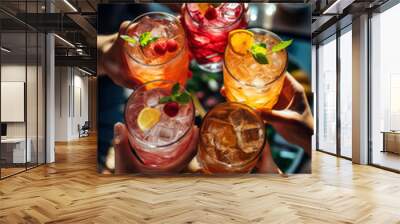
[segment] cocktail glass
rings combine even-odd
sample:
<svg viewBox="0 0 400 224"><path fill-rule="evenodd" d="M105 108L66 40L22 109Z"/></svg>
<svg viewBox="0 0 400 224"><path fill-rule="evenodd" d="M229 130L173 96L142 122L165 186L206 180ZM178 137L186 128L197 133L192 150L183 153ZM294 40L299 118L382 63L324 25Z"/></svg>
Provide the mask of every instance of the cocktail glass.
<svg viewBox="0 0 400 224"><path fill-rule="evenodd" d="M188 78L189 60L189 53L184 30L178 19L172 15L166 13L156 12L150 12L142 15L134 19L128 26L125 33L120 33L120 38L127 37L132 41L124 41L124 47L125 51L122 58L126 63L132 78L138 83L144 83L156 80L172 80L177 81L183 86ZM171 52L165 49L167 40L174 40L177 45L177 49ZM143 46L140 40L140 36L150 32L147 40L150 40L147 45ZM161 44L165 48L160 50L162 54L155 49L157 44Z"/></svg>
<svg viewBox="0 0 400 224"><path fill-rule="evenodd" d="M226 96L229 101L240 102L257 109L263 108L270 109L277 103L283 84L288 61L287 51L284 49L280 51L267 54L268 64L261 64L257 62L250 51L248 51L244 54L237 54L228 43L225 53L224 68L223 73L225 90ZM277 35L264 29L256 28L248 30L254 34L254 41L257 43L263 43L267 45L267 50L271 52L271 48L282 41Z"/></svg>
<svg viewBox="0 0 400 224"><path fill-rule="evenodd" d="M212 72L218 72L222 70L223 53L224 53L227 42L228 33L232 30L247 27L246 7L244 3L220 3L216 4L206 3L186 3L182 8L182 23L186 29L190 48L193 55L200 67L204 70ZM214 13L206 12L212 8ZM214 14L210 16L209 14Z"/></svg>
<svg viewBox="0 0 400 224"><path fill-rule="evenodd" d="M176 115L172 117L165 112L166 103L160 103L161 98L171 95L172 89L176 82L164 80L159 80L146 83L136 89L129 98L125 108L125 120L127 127L133 138L130 139L131 146L145 166L156 168L167 166L177 160L187 150L192 138L192 130L194 123L195 112L193 103L191 97L186 104L179 104L179 109ZM147 126L144 131L138 120L142 111L149 108L159 114L158 121L151 126ZM186 91L181 85L178 90L182 92ZM150 118L149 117L143 122L147 122Z"/></svg>
<svg viewBox="0 0 400 224"><path fill-rule="evenodd" d="M200 139L199 150L197 158L205 173L248 173L253 169L257 162L265 143L265 132L264 123L257 113L248 106L240 103L229 102L217 105L204 117L200 132Z"/></svg>

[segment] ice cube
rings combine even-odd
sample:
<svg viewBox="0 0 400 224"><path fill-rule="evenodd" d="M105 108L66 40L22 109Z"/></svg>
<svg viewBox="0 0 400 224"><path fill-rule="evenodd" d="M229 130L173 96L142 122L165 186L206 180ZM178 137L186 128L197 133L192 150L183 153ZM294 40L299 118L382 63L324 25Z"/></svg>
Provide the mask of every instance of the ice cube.
<svg viewBox="0 0 400 224"><path fill-rule="evenodd" d="M247 142L257 141L261 138L260 137L262 134L261 130L259 128L256 128L252 129L242 130L242 136L244 141Z"/></svg>
<svg viewBox="0 0 400 224"><path fill-rule="evenodd" d="M235 129L240 128L243 124L243 117L245 114L247 112L240 108L231 112L228 116L228 118L231 123L234 127Z"/></svg>
<svg viewBox="0 0 400 224"><path fill-rule="evenodd" d="M239 3L225 3L225 5L224 5L226 8L231 10L234 9L238 8L240 5Z"/></svg>
<svg viewBox="0 0 400 224"><path fill-rule="evenodd" d="M144 135L143 139L151 144L157 145L158 137L159 128L156 126L151 129L145 132Z"/></svg>
<svg viewBox="0 0 400 224"><path fill-rule="evenodd" d="M154 107L158 105L159 105L159 101L161 97L157 90L153 90L145 92L145 94L144 98L148 107Z"/></svg>
<svg viewBox="0 0 400 224"><path fill-rule="evenodd" d="M209 43L210 41L210 39L205 36L196 34L193 34L193 43L196 45L205 45Z"/></svg>
<svg viewBox="0 0 400 224"><path fill-rule="evenodd" d="M189 103L187 104L181 104L179 107L179 111L177 116L178 118L181 117L191 116L192 112L192 108L190 104Z"/></svg>
<svg viewBox="0 0 400 224"><path fill-rule="evenodd" d="M236 148L226 147L223 149L225 150L221 150L219 154L219 160L223 161L224 162L230 164L236 164L242 161L241 160L239 153L239 152Z"/></svg>
<svg viewBox="0 0 400 224"><path fill-rule="evenodd" d="M222 134L220 133L226 130L234 127L229 122L215 118L210 118L208 121L208 125L207 129L210 133L218 135Z"/></svg>
<svg viewBox="0 0 400 224"><path fill-rule="evenodd" d="M215 146L214 137L214 135L210 133L206 132L201 135L202 143L207 146Z"/></svg>
<svg viewBox="0 0 400 224"><path fill-rule="evenodd" d="M261 88L265 86L266 85L266 81L264 79L257 77L255 77L252 81L252 85L256 87L257 88Z"/></svg>
<svg viewBox="0 0 400 224"><path fill-rule="evenodd" d="M223 17L224 20L226 20L226 22L232 22L237 20L240 15L242 8L240 4L241 3L224 3L221 9L221 13Z"/></svg>
<svg viewBox="0 0 400 224"><path fill-rule="evenodd" d="M202 142L201 147L204 148L207 153L208 156L214 159L217 159L215 148L214 137L214 135L210 133L206 132L201 135Z"/></svg>
<svg viewBox="0 0 400 224"><path fill-rule="evenodd" d="M157 38L164 37L168 37L168 32L167 28L169 27L159 24L157 24L152 28L151 33L153 37L159 37Z"/></svg>
<svg viewBox="0 0 400 224"><path fill-rule="evenodd" d="M175 139L176 135L176 129L172 128L171 128L160 126L159 135L158 134L160 140L164 142L169 143L173 141Z"/></svg>
<svg viewBox="0 0 400 224"><path fill-rule="evenodd" d="M253 118L248 117L244 119L243 125L239 128L235 130L236 132L236 136L238 145L241 150L246 153L251 153L257 151L261 146L263 142L263 132L262 127L260 127L254 120L250 120Z"/></svg>
<svg viewBox="0 0 400 224"><path fill-rule="evenodd" d="M152 25L150 17L146 16L142 18L139 23L137 23L135 32L137 35L138 36L143 33L146 32L147 32L151 30L153 25Z"/></svg>
<svg viewBox="0 0 400 224"><path fill-rule="evenodd" d="M237 132L237 135L239 135L238 140L238 144L241 150L246 153L252 153L257 151L261 145L262 143L262 130L257 128L252 129L242 130L241 132Z"/></svg>
<svg viewBox="0 0 400 224"><path fill-rule="evenodd" d="M234 9L234 5L233 8L232 8L231 4L232 6L232 3L227 5L230 5L226 7L222 12L223 17L229 19L235 16L235 11L231 9L233 9Z"/></svg>
<svg viewBox="0 0 400 224"><path fill-rule="evenodd" d="M215 145L219 151L220 147L221 148L229 146L229 147L233 147L236 146L236 139L234 130L232 125L229 123L225 121L213 118L210 118L209 122L208 131L212 134L214 135Z"/></svg>
<svg viewBox="0 0 400 224"><path fill-rule="evenodd" d="M174 141L176 136L175 131L175 129L171 128L164 127L164 126L157 125L154 127L146 133L146 135L145 139L149 144L156 145L163 145L168 144Z"/></svg>

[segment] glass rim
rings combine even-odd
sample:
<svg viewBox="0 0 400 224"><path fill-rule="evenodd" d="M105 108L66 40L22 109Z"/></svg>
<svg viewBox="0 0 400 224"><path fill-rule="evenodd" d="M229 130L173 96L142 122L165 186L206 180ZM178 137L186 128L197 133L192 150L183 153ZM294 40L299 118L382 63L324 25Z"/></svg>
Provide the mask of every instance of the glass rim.
<svg viewBox="0 0 400 224"><path fill-rule="evenodd" d="M179 52L173 57L167 61L162 63L154 64L146 64L132 56L128 51L124 48L125 53L133 60L137 63L144 66L155 67L164 65L170 63L180 56L186 48L186 35L183 27L179 20L178 21L177 17L171 14L163 12L157 11L153 11L155 12L149 12L142 14L138 16L130 22L126 29L124 34L122 35L127 35L130 26L136 23L141 19L146 16L151 15L160 15L171 18L176 21L176 22L181 28L182 29L184 38L182 39L184 40L183 47L179 49ZM174 36L173 38L177 37L178 36Z"/></svg>
<svg viewBox="0 0 400 224"><path fill-rule="evenodd" d="M241 2L232 2L233 3L237 3L241 5L242 5L242 12L240 16L234 21L229 24L222 26L217 26L205 25L207 26L202 25L194 19L189 10L187 6L187 4L197 4L195 3L184 3L185 5L184 7L186 11L191 19L191 20L194 24L198 26L202 26L206 28L213 29L224 29L232 26L236 24L241 21L246 13L246 7L245 3ZM221 4L223 4L232 3L230 2L225 2Z"/></svg>
<svg viewBox="0 0 400 224"><path fill-rule="evenodd" d="M229 76L233 78L236 81L243 85L251 87L257 88L257 89L266 87L271 84L277 81L278 80L286 73L289 61L288 56L287 50L285 49L284 49L286 57L286 63L280 74L274 79L266 83L262 86L253 85L243 81L234 76L233 74L228 67L226 63L226 53L224 53L223 67L225 68ZM276 34L270 31L263 28L248 28L247 30L254 33L255 32L263 32L276 38L280 41L282 41L282 39ZM230 48L229 44L227 44L225 51L225 52ZM238 55L237 53L233 52L234 54Z"/></svg>
<svg viewBox="0 0 400 224"><path fill-rule="evenodd" d="M191 123L192 125L188 127L180 137L174 141L170 143L162 145L155 145L151 144L148 142L144 142L141 138L136 132L132 133L131 134L128 127L129 134L130 133L141 145L145 145L148 148L156 149L157 148L162 148L170 146L179 142L191 131L194 125L195 115L195 107L192 98L190 98L190 103L192 106L193 110L192 114ZM127 114L128 103L135 98L137 94L139 89L144 88L148 85L153 84L159 82L164 83L171 84L171 86L179 82L170 81L172 80L168 80L158 79L160 80L155 80L144 83L134 89L133 93L129 96L126 105L125 103L124 114L124 118L126 125L127 123ZM180 87L187 91L183 86Z"/></svg>
<svg viewBox="0 0 400 224"><path fill-rule="evenodd" d="M202 122L201 126L199 130L199 135L201 136L204 126L205 122L204 122L209 115L214 109L218 107L222 107L226 105L239 105L240 107L244 107L254 113L254 114L260 122L262 124L262 128L264 135L263 143L259 150L259 152L251 159L245 163L235 165L226 163L219 160L212 160L217 164L219 164L225 166L223 167L228 167L239 168L245 166L249 164L259 157L263 151L264 148L267 142L267 138L264 121L263 120L259 114L252 108L246 104L237 102L225 102L219 104L215 106L210 110L208 111L202 120ZM200 137L199 142L199 146L203 142L202 138ZM199 148L199 153L203 153L201 149ZM203 163L205 162L201 161L199 162Z"/></svg>

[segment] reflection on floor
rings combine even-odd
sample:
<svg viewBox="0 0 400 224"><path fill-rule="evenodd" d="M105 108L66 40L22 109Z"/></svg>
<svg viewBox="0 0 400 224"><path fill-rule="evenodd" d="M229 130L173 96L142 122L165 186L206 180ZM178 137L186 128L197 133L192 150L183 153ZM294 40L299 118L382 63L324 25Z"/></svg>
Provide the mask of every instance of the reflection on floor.
<svg viewBox="0 0 400 224"><path fill-rule="evenodd" d="M18 167L16 168L1 168L1 177L3 178L11 175L25 170L25 167L21 168L23 167Z"/></svg>
<svg viewBox="0 0 400 224"><path fill-rule="evenodd" d="M374 164L386 167L400 171L400 155L398 154L393 153L389 152L383 152L376 150L373 155L373 164Z"/></svg>
<svg viewBox="0 0 400 224"><path fill-rule="evenodd" d="M1 178L4 178L11 175L21 172L26 170L26 166L28 170L29 169L38 165L35 163L27 163L25 168L25 164L17 164L19 165L11 164L7 165L1 164L5 167L2 167L0 171L1 173Z"/></svg>

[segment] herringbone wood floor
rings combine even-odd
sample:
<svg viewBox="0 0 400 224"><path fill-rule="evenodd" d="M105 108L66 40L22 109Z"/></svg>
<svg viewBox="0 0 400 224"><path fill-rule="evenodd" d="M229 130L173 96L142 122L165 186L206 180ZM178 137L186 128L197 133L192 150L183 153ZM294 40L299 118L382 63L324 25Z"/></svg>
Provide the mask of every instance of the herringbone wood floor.
<svg viewBox="0 0 400 224"><path fill-rule="evenodd" d="M7 179L0 181L0 223L184 223L340 223L400 223L400 175L375 168L366 166L353 165L348 161L318 152L313 153L313 175L295 175L288 178L277 176L247 176L222 178L190 177L161 177L157 178L125 176L101 176L96 173L96 142L94 137L67 144L57 144L57 163L40 167Z"/></svg>

